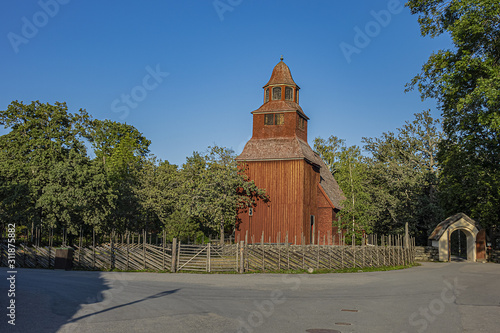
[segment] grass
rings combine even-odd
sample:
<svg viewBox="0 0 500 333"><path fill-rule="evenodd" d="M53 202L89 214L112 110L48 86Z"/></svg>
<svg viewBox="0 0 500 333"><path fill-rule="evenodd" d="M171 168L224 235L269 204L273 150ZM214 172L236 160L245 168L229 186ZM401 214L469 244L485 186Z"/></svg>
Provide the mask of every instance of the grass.
<svg viewBox="0 0 500 333"><path fill-rule="evenodd" d="M393 266L371 267L366 267L362 268L356 267L357 268L334 269L313 269L311 273L309 270L286 270L264 271L257 271L245 272L245 274L263 273L272 274L318 274L341 273L360 273L365 272L388 271L405 269L413 267L422 266L418 263L407 265Z"/></svg>
<svg viewBox="0 0 500 333"><path fill-rule="evenodd" d="M299 269L300 270L284 270L262 271L256 270L243 272L243 274L320 274L343 273L359 273L368 272L387 271L398 270L421 266L418 262L413 264L394 266L368 267L361 268L357 267L356 268L334 269L312 269L312 271ZM170 273L170 270L163 270L159 271L150 269L140 270L135 270L103 269L99 271L112 272L133 272L166 273ZM203 274L240 274L234 271L213 272L195 271L182 270L182 271L176 273Z"/></svg>

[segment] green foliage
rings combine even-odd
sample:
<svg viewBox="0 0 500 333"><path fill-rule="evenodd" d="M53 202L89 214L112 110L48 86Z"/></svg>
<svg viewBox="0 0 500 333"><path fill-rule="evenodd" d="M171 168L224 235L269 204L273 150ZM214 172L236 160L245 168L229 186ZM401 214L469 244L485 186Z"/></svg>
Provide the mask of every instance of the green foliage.
<svg viewBox="0 0 500 333"><path fill-rule="evenodd" d="M373 156L369 159L370 189L374 204L373 213L376 219L375 229L377 233L385 234L392 233L403 233L405 222L409 223L410 233L420 239L420 243L425 243L430 232L444 217L439 204L438 189L439 168L437 164L438 145L442 138L439 128L439 121L432 118L428 110L415 115L415 121L406 123L402 128L397 129L396 133L389 132L384 134L379 138L363 138L366 150Z"/></svg>
<svg viewBox="0 0 500 333"><path fill-rule="evenodd" d="M129 147L133 147L134 155L139 156L146 157L149 152L149 145L152 143L147 139L133 126L109 120L93 120L90 121L86 131L86 136L91 143L97 158L102 159L104 164L106 163L106 159L114 153L115 147L116 149L125 138Z"/></svg>
<svg viewBox="0 0 500 333"><path fill-rule="evenodd" d="M180 174L177 166L171 164L166 161L159 161L153 155L151 157L142 161L141 167L136 174L137 181L134 187L135 197L140 205L139 209L141 224L136 228L141 228L158 232L164 228L164 226L169 225L166 229L168 237L180 237L174 230L170 230L171 222L171 215L176 211L178 204Z"/></svg>
<svg viewBox="0 0 500 333"><path fill-rule="evenodd" d="M500 7L497 0L438 1L434 0L412 0L407 3L413 14L418 14L422 35L434 37L445 33L451 36L454 46L454 50L441 50L431 55L420 74L414 77L407 89L418 88L423 98L435 98L443 115L443 128L447 138L440 145L439 160L442 169L441 191L447 214L463 212L478 220L486 227L498 223L500 216L500 194L498 190L500 185L500 89Z"/></svg>
<svg viewBox="0 0 500 333"><path fill-rule="evenodd" d="M90 162L86 158L86 150L82 140L81 130L89 117L83 109L77 114L70 114L65 103L57 103L53 105L36 102L26 105L21 102L13 101L6 110L0 112L0 124L12 131L0 137L0 177L5 181L0 188L0 209L3 221L15 221L24 225L29 221L47 226L70 226L71 216L78 215L78 208L74 203L75 198L82 195L79 179L74 173L80 171L82 167Z"/></svg>
<svg viewBox="0 0 500 333"><path fill-rule="evenodd" d="M342 202L343 208L338 215L341 217L340 227L348 232L345 238L347 244L351 244L353 228L357 244L361 241L362 231L384 234L403 233L405 222L409 223L411 235L421 238L419 243L424 243L431 230L444 216L439 204L438 181L440 171L437 161L438 145L442 138L439 126L439 121L432 118L429 110L415 115L414 121L408 122L395 133L391 132L383 133L380 138L362 138L365 144L364 148L370 153L370 157L363 156L357 146L347 147L342 139L332 136L327 141L316 137L314 147L329 167L346 197Z"/></svg>
<svg viewBox="0 0 500 333"><path fill-rule="evenodd" d="M340 218L340 228L348 231L346 238L351 238L353 231L360 238L363 231L367 232L371 232L373 223L371 201L368 190L369 182L366 159L361 153L359 147L355 146L346 147L344 140L334 136L330 136L327 141L319 137L314 140L314 148L320 155L328 166L337 181L345 196L345 200L341 202L342 208L338 215Z"/></svg>
<svg viewBox="0 0 500 333"><path fill-rule="evenodd" d="M166 237L168 241L172 241L173 238L177 238L178 240L183 242L197 240L199 241L199 234L204 235L200 230L200 226L198 221L194 218L189 216L186 212L176 211L171 214L165 219L164 226L166 233Z"/></svg>
<svg viewBox="0 0 500 333"><path fill-rule="evenodd" d="M180 171L177 166L148 155L150 142L133 126L108 120L92 120L83 109L77 114L70 114L65 103L58 103L53 105L34 102L28 105L15 101L6 110L0 112L0 124L11 131L0 137L0 222L16 222L21 227L65 228L69 235L94 229L99 235L103 233L146 230L159 233L165 230L169 239L175 237L181 240L203 240L203 232L232 232L235 224L238 211L254 205L258 199L266 199L265 193L246 178L232 151L221 147L211 147L207 154L194 153ZM87 154L84 142L86 138L94 147L95 158L91 159Z"/></svg>
<svg viewBox="0 0 500 333"><path fill-rule="evenodd" d="M216 231L217 229L223 243L224 231L232 231L237 221L238 212L256 205L258 200L268 201L264 190L258 188L253 181L248 180L241 165L237 162L233 151L222 147L209 147L209 152L203 155L196 152L185 163L181 172L182 183L180 197L183 209L191 216L199 220L203 227Z"/></svg>

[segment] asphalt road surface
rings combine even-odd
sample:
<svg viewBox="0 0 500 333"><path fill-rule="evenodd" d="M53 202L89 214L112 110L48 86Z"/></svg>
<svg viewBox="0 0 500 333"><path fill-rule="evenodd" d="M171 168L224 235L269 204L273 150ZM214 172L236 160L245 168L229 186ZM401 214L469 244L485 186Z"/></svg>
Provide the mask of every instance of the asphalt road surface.
<svg viewBox="0 0 500 333"><path fill-rule="evenodd" d="M13 286L6 268L1 268L0 298L1 312L0 332L121 332L308 332L312 333L357 332L407 332L500 332L500 264L458 263L425 263L419 267L396 271L367 273L282 275L272 274L173 274L64 271L30 269L19 269L15 275L15 296L8 295ZM15 300L15 326L8 323L10 310L6 308Z"/></svg>

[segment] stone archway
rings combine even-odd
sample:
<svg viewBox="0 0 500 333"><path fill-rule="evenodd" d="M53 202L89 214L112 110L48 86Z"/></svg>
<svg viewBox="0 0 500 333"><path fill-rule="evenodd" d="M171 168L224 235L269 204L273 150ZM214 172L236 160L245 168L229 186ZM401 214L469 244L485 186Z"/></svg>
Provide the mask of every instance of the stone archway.
<svg viewBox="0 0 500 333"><path fill-rule="evenodd" d="M439 261L450 261L450 237L453 232L457 230L463 231L467 239L467 260L474 262L479 259L484 259L485 257L483 244L485 240L484 233L479 224L463 213L460 213L450 217L438 224L428 239L432 241L432 246L439 248Z"/></svg>

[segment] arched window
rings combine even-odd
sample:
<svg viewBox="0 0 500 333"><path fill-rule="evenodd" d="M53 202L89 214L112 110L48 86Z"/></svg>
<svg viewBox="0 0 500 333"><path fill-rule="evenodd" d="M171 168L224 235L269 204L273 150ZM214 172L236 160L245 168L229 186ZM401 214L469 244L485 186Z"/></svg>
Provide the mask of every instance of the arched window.
<svg viewBox="0 0 500 333"><path fill-rule="evenodd" d="M272 91L273 94L272 99L275 100L281 100L281 87L274 87Z"/></svg>
<svg viewBox="0 0 500 333"><path fill-rule="evenodd" d="M265 91L265 103L269 102L270 92L269 94L269 89L268 87Z"/></svg>
<svg viewBox="0 0 500 333"><path fill-rule="evenodd" d="M293 88L289 87L285 87L285 100L292 101L293 101Z"/></svg>

